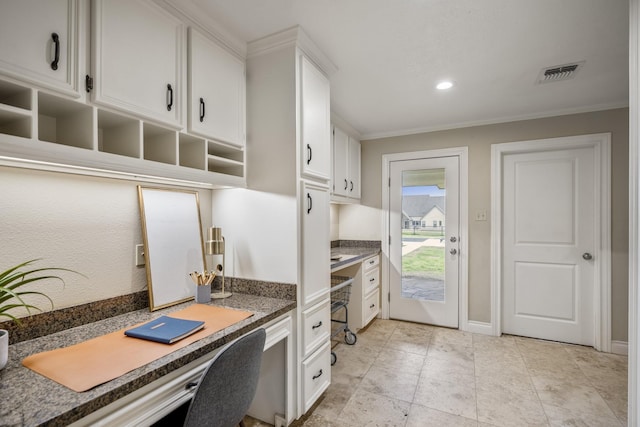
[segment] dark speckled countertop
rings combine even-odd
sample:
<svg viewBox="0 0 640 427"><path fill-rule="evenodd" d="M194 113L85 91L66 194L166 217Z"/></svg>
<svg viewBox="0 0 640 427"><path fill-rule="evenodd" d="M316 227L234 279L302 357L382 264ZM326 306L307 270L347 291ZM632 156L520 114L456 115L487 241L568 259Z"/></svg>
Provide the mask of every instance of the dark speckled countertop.
<svg viewBox="0 0 640 427"><path fill-rule="evenodd" d="M6 368L0 371L0 425L7 426L67 425L117 400L220 347L226 343L296 308L295 300L235 293L232 297L222 300L214 300L209 304L250 311L253 316L113 380L82 393L75 392L22 366L21 361L29 355L71 345L152 319L186 307L193 302L185 303L154 312L144 309L131 312L11 345L9 349L9 360Z"/></svg>
<svg viewBox="0 0 640 427"><path fill-rule="evenodd" d="M331 271L334 272L341 269L362 261L381 252L379 241L338 241L331 244ZM340 260L333 260L339 256Z"/></svg>

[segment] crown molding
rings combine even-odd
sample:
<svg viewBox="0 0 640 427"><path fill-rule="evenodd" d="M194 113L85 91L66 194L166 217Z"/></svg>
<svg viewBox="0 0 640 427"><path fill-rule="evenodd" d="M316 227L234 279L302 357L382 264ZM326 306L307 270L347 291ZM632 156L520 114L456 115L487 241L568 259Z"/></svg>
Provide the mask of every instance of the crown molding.
<svg viewBox="0 0 640 427"><path fill-rule="evenodd" d="M369 133L362 134L362 140L371 140L396 137L426 133L449 130L471 127L491 125L519 121L531 120L561 116L609 110L629 107L629 102L618 102L620 103L601 104L592 106L552 110L544 112L514 116L505 116L491 119L474 121L460 122L437 126L432 126L387 132Z"/></svg>
<svg viewBox="0 0 640 427"><path fill-rule="evenodd" d="M266 54L289 47L296 47L302 51L310 59L326 74L330 76L336 73L338 69L336 65L330 60L300 26L295 26L250 42L247 44L247 58L255 57Z"/></svg>
<svg viewBox="0 0 640 427"><path fill-rule="evenodd" d="M247 43L238 38L224 28L224 26L214 19L200 6L191 1L167 0L155 0L157 4L168 10L173 14L178 16L190 26L196 27L199 31L204 33L230 52L243 61L246 59L247 51Z"/></svg>

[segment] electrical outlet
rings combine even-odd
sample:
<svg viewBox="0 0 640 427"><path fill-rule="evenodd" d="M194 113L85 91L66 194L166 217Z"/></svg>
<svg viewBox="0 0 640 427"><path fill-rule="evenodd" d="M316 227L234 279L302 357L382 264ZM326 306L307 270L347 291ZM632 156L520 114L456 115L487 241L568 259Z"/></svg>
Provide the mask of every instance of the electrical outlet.
<svg viewBox="0 0 640 427"><path fill-rule="evenodd" d="M135 265L138 266L143 266L145 265L145 261L144 246L143 244L137 244L135 247Z"/></svg>
<svg viewBox="0 0 640 427"><path fill-rule="evenodd" d="M476 213L475 220L478 221L487 221L487 212L485 211L477 211Z"/></svg>

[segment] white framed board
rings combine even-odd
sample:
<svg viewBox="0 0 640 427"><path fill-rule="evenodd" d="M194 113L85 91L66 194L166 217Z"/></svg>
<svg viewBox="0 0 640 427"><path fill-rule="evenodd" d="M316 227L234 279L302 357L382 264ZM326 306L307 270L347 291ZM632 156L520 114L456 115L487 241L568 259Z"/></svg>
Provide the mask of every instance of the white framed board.
<svg viewBox="0 0 640 427"><path fill-rule="evenodd" d="M188 274L195 271L202 272L207 268L204 253L198 193L195 191L168 189L138 186L138 193L142 227L150 309L152 311L189 300L195 297L196 287Z"/></svg>

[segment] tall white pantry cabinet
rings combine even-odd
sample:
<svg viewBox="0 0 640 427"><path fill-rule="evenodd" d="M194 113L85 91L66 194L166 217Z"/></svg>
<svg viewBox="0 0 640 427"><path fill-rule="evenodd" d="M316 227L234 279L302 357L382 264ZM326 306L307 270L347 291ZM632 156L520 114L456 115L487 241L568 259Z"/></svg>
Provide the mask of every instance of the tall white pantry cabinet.
<svg viewBox="0 0 640 427"><path fill-rule="evenodd" d="M328 76L335 68L300 28L293 28L249 44L247 60L247 135L247 152L248 160L247 183L249 188L294 197L296 201L295 223L280 226L296 227L297 262L277 266L291 271L298 280L297 382L298 394L298 416L303 415L327 388L331 382L330 347L330 288L329 187L331 171L330 89ZM293 217L291 212L282 214Z"/></svg>

